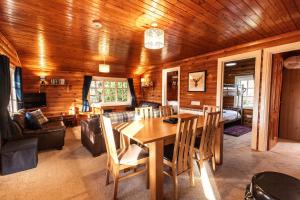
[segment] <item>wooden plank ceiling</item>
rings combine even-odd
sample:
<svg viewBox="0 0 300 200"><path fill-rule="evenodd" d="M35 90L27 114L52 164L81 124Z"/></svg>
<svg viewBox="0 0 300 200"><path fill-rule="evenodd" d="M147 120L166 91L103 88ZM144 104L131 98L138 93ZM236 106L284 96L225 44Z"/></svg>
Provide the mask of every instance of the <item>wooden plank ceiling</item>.
<svg viewBox="0 0 300 200"><path fill-rule="evenodd" d="M156 65L197 55L264 38L300 29L300 0L294 0L64 0L2 0L0 6L0 32L15 46L23 66L45 70L52 69L96 72L99 64L105 59L107 64L111 64L111 73L122 73L127 72L140 73L145 70L145 66ZM166 46L160 50L150 50L143 48L143 32L153 21L157 22L159 27L165 30ZM92 20L100 20L104 26L100 30L95 29L92 24Z"/></svg>

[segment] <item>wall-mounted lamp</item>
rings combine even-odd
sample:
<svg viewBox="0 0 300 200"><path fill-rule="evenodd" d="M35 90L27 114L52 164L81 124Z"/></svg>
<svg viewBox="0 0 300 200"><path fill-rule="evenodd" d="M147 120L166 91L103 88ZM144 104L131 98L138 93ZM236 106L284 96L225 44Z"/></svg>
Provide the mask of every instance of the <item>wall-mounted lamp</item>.
<svg viewBox="0 0 300 200"><path fill-rule="evenodd" d="M153 87L153 81L152 81L148 78L141 78L141 87Z"/></svg>

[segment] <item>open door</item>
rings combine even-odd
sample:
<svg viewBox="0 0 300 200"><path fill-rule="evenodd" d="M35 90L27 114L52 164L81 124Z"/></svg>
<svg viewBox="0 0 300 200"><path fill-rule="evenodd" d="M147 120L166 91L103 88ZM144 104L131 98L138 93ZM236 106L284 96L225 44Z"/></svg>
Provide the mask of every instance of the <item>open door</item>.
<svg viewBox="0 0 300 200"><path fill-rule="evenodd" d="M280 115L281 93L282 85L282 81L284 61L282 54L274 54L273 57L271 77L271 84L270 105L269 119L268 138L268 151L272 148L277 144L278 140L279 131Z"/></svg>

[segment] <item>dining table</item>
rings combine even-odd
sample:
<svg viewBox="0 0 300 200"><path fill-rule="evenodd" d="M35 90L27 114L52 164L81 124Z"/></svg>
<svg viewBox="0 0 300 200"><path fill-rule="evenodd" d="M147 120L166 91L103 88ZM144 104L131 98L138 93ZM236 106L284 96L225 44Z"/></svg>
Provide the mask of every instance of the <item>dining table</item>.
<svg viewBox="0 0 300 200"><path fill-rule="evenodd" d="M122 135L127 137L143 145L146 145L149 149L149 167L150 195L152 200L163 199L164 195L163 190L164 177L163 172L163 153L164 145L173 140L174 142L177 130L177 124L173 124L164 122L165 117L161 117L159 118L154 118L144 119L127 122L118 123L113 125L113 129L118 132ZM215 138L215 154L216 164L222 164L223 156L223 123L221 119ZM200 115L198 119L197 128L202 129L204 125L204 116ZM179 114L170 117L181 118L190 117L194 114L184 113Z"/></svg>

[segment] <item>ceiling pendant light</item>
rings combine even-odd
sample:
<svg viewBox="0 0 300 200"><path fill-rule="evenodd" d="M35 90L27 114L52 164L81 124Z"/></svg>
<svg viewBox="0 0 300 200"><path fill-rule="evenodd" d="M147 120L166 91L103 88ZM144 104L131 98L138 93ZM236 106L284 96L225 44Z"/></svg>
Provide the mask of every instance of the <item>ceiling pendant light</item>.
<svg viewBox="0 0 300 200"><path fill-rule="evenodd" d="M151 28L145 30L144 35L144 44L145 48L152 49L160 49L164 47L164 31L161 29L157 28L157 24L158 23L154 22L151 24Z"/></svg>
<svg viewBox="0 0 300 200"><path fill-rule="evenodd" d="M105 63L105 55L104 57L104 63L103 64L99 64L99 72L105 73L109 73L110 71L110 65L106 64Z"/></svg>

